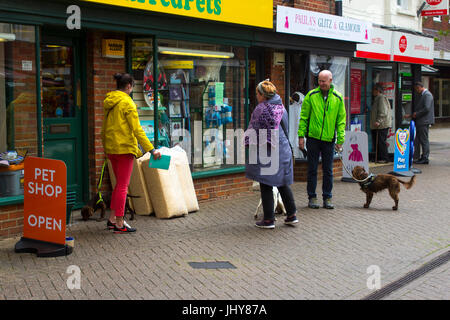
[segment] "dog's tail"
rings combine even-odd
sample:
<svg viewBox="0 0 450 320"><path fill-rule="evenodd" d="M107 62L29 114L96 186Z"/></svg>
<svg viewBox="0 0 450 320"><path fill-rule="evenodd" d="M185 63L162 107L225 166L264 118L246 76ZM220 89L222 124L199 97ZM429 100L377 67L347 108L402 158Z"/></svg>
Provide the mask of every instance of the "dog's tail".
<svg viewBox="0 0 450 320"><path fill-rule="evenodd" d="M409 182L405 182L399 179L397 180L404 185L406 189L410 189L415 183L416 175L412 176L412 177Z"/></svg>

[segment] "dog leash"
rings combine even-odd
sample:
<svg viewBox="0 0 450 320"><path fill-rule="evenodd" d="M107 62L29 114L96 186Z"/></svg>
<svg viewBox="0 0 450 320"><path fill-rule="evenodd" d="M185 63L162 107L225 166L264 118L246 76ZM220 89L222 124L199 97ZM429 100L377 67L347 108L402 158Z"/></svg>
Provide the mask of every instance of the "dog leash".
<svg viewBox="0 0 450 320"><path fill-rule="evenodd" d="M336 149L336 150L339 156L339 158L345 171L352 177L352 179L359 183L365 183L369 180L374 176L373 174L369 174L365 179L361 180L355 178L352 173L349 172L344 163L342 159L342 155L343 149L342 147L338 149Z"/></svg>
<svg viewBox="0 0 450 320"><path fill-rule="evenodd" d="M96 201L96 205L101 202L103 202L102 194L100 190L101 189L102 181L104 173L104 170L107 162L105 158L105 160L103 164L100 178L98 186L98 190L99 198L97 202Z"/></svg>

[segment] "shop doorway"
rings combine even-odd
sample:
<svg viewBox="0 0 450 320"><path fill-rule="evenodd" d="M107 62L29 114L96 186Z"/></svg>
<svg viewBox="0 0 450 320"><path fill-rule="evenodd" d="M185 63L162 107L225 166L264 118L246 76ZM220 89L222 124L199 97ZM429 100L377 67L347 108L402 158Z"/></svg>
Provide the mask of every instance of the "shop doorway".
<svg viewBox="0 0 450 320"><path fill-rule="evenodd" d="M80 47L76 38L66 38L47 36L43 35L40 53L41 59L42 97L43 131L43 157L65 161L67 169L67 200L73 203L81 203L83 192L83 132L82 91L80 59Z"/></svg>
<svg viewBox="0 0 450 320"><path fill-rule="evenodd" d="M370 126L370 113L373 101L372 92L373 87L376 83L380 83L383 87L384 91L384 95L388 98L391 108L392 122L392 128L389 129L387 140L389 154L393 154L395 149L394 138L395 138L396 122L396 101L395 97L396 93L396 84L395 80L396 74L395 65L388 63L367 63L367 76L366 99L368 108L365 127L367 128L369 147L369 151L371 154L371 158L375 159L375 149L372 142L372 138Z"/></svg>
<svg viewBox="0 0 450 320"><path fill-rule="evenodd" d="M264 67L264 49L260 48L251 48L248 50L249 64L249 103L248 118L250 119L253 111L258 103L256 97L256 87L258 83L264 80L264 76L265 72Z"/></svg>

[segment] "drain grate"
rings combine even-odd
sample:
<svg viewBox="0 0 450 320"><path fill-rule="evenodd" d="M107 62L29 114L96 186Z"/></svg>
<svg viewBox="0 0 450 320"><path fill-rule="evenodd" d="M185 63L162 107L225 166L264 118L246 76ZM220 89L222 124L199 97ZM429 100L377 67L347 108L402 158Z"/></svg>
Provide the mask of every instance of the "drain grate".
<svg viewBox="0 0 450 320"><path fill-rule="evenodd" d="M363 300L379 300L413 281L436 268L444 264L450 260L450 251L447 251L431 261L427 263L421 267L407 274L401 278L391 283L369 295L361 299Z"/></svg>
<svg viewBox="0 0 450 320"><path fill-rule="evenodd" d="M192 268L197 269L237 269L234 265L227 261L214 261L210 262L188 262L188 263Z"/></svg>

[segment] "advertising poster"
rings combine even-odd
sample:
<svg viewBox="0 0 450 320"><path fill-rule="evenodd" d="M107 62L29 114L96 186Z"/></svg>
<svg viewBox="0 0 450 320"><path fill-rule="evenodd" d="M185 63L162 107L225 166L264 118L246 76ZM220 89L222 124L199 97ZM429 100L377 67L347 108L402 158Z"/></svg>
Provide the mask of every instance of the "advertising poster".
<svg viewBox="0 0 450 320"><path fill-rule="evenodd" d="M398 129L395 134L395 141L394 164L394 172L400 172L409 171L409 165L410 137L410 133L409 129Z"/></svg>
<svg viewBox="0 0 450 320"><path fill-rule="evenodd" d="M362 77L362 70L356 69L351 69L351 99L350 103L351 109L351 114L357 114L361 113L361 99Z"/></svg>
<svg viewBox="0 0 450 320"><path fill-rule="evenodd" d="M358 131L346 131L345 134L346 137L343 146L342 158L343 164L347 170L343 169L343 179L352 179L348 172L352 172L353 168L357 166L362 166L368 173L369 171L368 141L368 136L366 132Z"/></svg>

